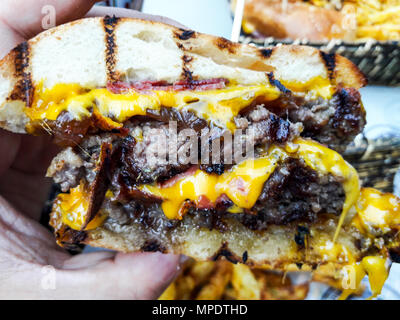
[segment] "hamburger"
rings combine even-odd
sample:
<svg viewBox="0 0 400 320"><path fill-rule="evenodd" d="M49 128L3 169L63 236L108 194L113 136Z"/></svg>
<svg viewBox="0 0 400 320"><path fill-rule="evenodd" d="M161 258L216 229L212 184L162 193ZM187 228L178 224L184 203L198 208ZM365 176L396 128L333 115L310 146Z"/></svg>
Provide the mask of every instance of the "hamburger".
<svg viewBox="0 0 400 320"><path fill-rule="evenodd" d="M329 275L335 276L347 268L356 272L358 279L368 273L376 296L387 276L390 260L398 261L399 198L373 189L361 188L356 170L339 155L365 125L365 113L358 90L366 84L366 79L352 63L343 57L303 46L284 46L260 49L231 42L225 39L144 20L111 17L83 19L48 30L15 48L0 63L0 127L15 132L37 135L49 134L62 149L49 166L47 175L60 185L61 192L54 201L50 222L59 244L67 248L81 243L125 252L156 251L183 254L199 260L216 260L224 258L232 262L281 270L329 270Z"/></svg>
<svg viewBox="0 0 400 320"><path fill-rule="evenodd" d="M259 37L272 37L280 39L305 39L318 42L339 39L350 41L363 41L373 39L381 41L400 40L400 30L398 26L400 22L400 4L398 0L365 0L361 1L351 0L246 0L244 13L243 28L246 33Z"/></svg>

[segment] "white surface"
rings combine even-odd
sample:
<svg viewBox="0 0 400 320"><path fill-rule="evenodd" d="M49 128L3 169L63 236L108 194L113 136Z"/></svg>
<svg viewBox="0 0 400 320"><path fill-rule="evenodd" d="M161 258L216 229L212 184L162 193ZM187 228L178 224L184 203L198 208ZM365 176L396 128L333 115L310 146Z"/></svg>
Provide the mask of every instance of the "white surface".
<svg viewBox="0 0 400 320"><path fill-rule="evenodd" d="M236 5L234 11L234 18L230 41L238 42L240 37L242 22L243 17L245 0L236 0Z"/></svg>
<svg viewBox="0 0 400 320"><path fill-rule="evenodd" d="M400 87L369 86L361 89L362 100L367 113L367 124L365 130L367 138L375 138L384 134L392 134L400 136Z"/></svg>
<svg viewBox="0 0 400 320"><path fill-rule="evenodd" d="M229 39L231 35L232 25L233 21L228 1L226 0L144 0L142 11L146 13L161 15L171 18L181 23L189 28L200 32L222 36Z"/></svg>

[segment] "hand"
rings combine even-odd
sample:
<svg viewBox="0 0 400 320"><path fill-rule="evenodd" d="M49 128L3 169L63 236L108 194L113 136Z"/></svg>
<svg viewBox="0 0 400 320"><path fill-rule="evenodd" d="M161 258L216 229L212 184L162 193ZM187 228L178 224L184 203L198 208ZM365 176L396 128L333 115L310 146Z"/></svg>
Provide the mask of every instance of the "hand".
<svg viewBox="0 0 400 320"><path fill-rule="evenodd" d="M142 253L126 254L110 252L97 252L72 256L67 252L56 245L54 237L47 229L38 223L43 204L48 194L52 182L44 177L46 168L58 150L50 142L49 137L37 137L13 134L0 129L0 298L5 299L145 299L156 299L177 274L179 267L179 257L154 253ZM96 1L92 0L1 0L0 5L0 59L19 43L33 36L41 31L42 7L46 5L53 5L56 10L56 20L58 24L83 17L90 9ZM106 14L156 20L178 25L174 22L165 18L146 15L131 10L95 8L87 15L94 16L102 16Z"/></svg>

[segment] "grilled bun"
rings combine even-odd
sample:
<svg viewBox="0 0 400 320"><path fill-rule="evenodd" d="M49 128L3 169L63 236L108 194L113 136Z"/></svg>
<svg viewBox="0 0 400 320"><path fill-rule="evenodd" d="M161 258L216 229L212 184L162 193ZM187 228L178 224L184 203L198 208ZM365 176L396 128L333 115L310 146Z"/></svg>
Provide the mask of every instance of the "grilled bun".
<svg viewBox="0 0 400 320"><path fill-rule="evenodd" d="M338 55L329 55L329 62L321 51L306 46L284 46L268 49L260 49L250 46L233 43L225 39L199 33L189 30L184 30L160 23L128 18L88 18L69 23L46 31L15 48L0 63L0 127L16 132L25 133L29 119L25 111L32 103L35 91L39 86L43 89L50 88L58 83L73 83L85 88L105 87L108 82L127 77L133 81L152 80L174 82L189 74L195 79L206 79L216 77L224 77L241 84L268 83L267 72L272 72L279 81L288 83L295 82L297 86L319 76L336 87L352 87L358 89L366 84L366 79L353 63Z"/></svg>

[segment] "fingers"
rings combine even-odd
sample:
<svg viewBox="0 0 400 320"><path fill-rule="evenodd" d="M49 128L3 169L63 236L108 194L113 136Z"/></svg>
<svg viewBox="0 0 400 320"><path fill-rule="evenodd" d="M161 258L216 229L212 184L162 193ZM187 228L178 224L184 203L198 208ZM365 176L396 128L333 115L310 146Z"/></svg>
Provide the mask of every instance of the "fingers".
<svg viewBox="0 0 400 320"><path fill-rule="evenodd" d="M114 254L110 252L96 252L98 253L82 254L74 257L68 262L64 266L72 270L65 270L57 271L58 275L57 289L59 298L92 299L157 299L170 283L176 276L179 270L179 256L156 253L150 253Z"/></svg>
<svg viewBox="0 0 400 320"><path fill-rule="evenodd" d="M7 54L10 50L23 41L32 37L44 30L42 22L48 22L53 20L58 25L84 16L97 0L26 0L22 1L8 0L0 0L0 33L1 37L0 48L0 59Z"/></svg>
<svg viewBox="0 0 400 320"><path fill-rule="evenodd" d="M21 136L4 130L0 128L0 150L2 150L0 158L0 179L6 170L10 167L16 156L18 152L21 141Z"/></svg>
<svg viewBox="0 0 400 320"><path fill-rule="evenodd" d="M65 261L62 266L62 269L69 270L73 270L86 269L94 267L98 264L107 260L113 260L117 253L113 251L101 251L99 252L95 252L76 255Z"/></svg>
<svg viewBox="0 0 400 320"><path fill-rule="evenodd" d="M42 176L44 176L52 160L57 154L60 150L60 148L52 142L52 137L48 135L38 137L29 135L22 135L19 149L14 161L12 167L24 173L31 174L39 174Z"/></svg>
<svg viewBox="0 0 400 320"><path fill-rule="evenodd" d="M38 221L42 210L44 201L48 198L49 191L51 184L51 180L45 177L45 173L48 166L58 150L56 146L50 143L50 137L35 137L27 135L21 135L0 131L0 150L4 150L3 154L0 158L0 194L16 207L20 211L32 218Z"/></svg>
<svg viewBox="0 0 400 320"><path fill-rule="evenodd" d="M103 7L98 6L91 9L86 16L89 17L101 17L107 15L111 16L114 15L118 17L122 17L137 18L145 20L150 20L160 22L178 27L179 28L187 28L178 22L163 16L153 15L142 13L138 11L134 10L121 8Z"/></svg>
<svg viewBox="0 0 400 320"><path fill-rule="evenodd" d="M27 174L15 169L11 169L6 171L1 178L0 183L0 194L20 212L33 219L38 221L40 218L44 203L48 197L51 185L50 179L46 178L41 174Z"/></svg>

